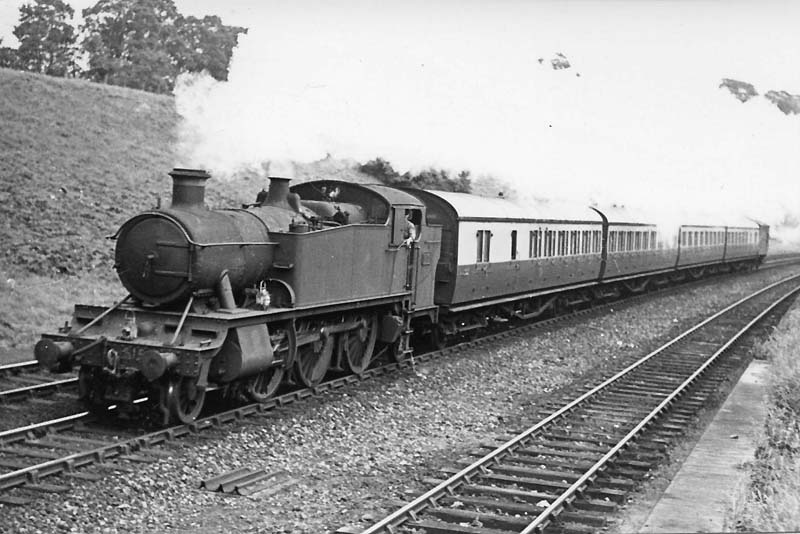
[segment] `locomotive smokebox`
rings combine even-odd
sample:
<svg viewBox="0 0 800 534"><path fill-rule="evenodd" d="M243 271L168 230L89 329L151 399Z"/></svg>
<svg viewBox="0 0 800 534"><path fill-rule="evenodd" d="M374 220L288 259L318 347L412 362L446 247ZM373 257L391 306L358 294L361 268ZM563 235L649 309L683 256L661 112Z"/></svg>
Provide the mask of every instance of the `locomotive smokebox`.
<svg viewBox="0 0 800 534"><path fill-rule="evenodd" d="M244 290L267 278L276 244L269 239L269 226L273 222L246 210L212 210L204 206L205 181L211 176L204 170L176 169L169 173L173 179L173 202L170 208L150 211L134 216L122 225L116 235L115 267L123 284L133 297L148 305L160 305L185 301L195 292L208 290L214 292L222 273L227 271L234 298Z"/></svg>
<svg viewBox="0 0 800 534"><path fill-rule="evenodd" d="M274 176L269 176L270 184L267 199L265 203L268 205L290 209L287 198L289 194L289 183L292 179L290 178Z"/></svg>
<svg viewBox="0 0 800 534"><path fill-rule="evenodd" d="M198 207L204 207L205 182L211 176L204 170L178 168L174 168L169 174L173 179L172 202L172 207L184 209ZM272 186L269 187L271 192Z"/></svg>

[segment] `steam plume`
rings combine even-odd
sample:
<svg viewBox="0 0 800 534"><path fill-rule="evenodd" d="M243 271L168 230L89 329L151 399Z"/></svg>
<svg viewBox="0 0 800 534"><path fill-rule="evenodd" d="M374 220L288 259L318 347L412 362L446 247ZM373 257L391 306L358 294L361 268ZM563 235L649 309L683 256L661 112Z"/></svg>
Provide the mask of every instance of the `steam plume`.
<svg viewBox="0 0 800 534"><path fill-rule="evenodd" d="M182 77L176 91L178 109L184 120L181 130L182 154L187 163L202 165L220 176L243 168L260 169L267 160L313 161L330 155L364 162L381 155L401 171L434 166L492 176L510 183L520 194L598 204L622 204L644 210L655 221L678 219L677 212L704 212L725 222L747 216L772 224L798 216L800 192L800 120L777 112L765 98L741 103L719 88L720 80L729 76L766 87L798 92L800 79L793 69L800 40L788 21L796 19L754 4L699 4L688 15L678 3L583 3L576 9L555 4L496 3L490 13L479 3L417 3L413 1L378 9L370 4L355 3L348 9L317 4L314 10L276 3L263 26L254 23L235 53L229 83L217 83L204 76ZM562 57L559 70L540 59ZM762 31L771 34L769 43L760 42Z"/></svg>

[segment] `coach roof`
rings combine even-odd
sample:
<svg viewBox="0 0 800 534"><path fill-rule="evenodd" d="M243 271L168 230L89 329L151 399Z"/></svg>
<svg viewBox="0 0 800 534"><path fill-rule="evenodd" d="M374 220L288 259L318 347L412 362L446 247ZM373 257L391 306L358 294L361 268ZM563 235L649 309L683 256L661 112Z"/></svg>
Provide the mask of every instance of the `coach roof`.
<svg viewBox="0 0 800 534"><path fill-rule="evenodd" d="M459 220L492 220L538 221L547 220L594 222L600 222L601 218L596 212L587 206L555 201L535 200L528 201L525 206L501 197L484 197L471 194L430 190L427 192L432 194L448 203L455 211Z"/></svg>

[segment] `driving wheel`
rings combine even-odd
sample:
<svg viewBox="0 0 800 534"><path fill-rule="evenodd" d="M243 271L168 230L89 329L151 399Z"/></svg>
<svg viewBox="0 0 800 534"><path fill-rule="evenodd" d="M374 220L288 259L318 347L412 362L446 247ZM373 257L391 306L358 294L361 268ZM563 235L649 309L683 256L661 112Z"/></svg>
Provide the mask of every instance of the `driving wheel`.
<svg viewBox="0 0 800 534"><path fill-rule="evenodd" d="M320 383L326 375L331 363L334 345L334 336L326 336L298 346L294 367L294 375L297 382L306 387L314 387ZM315 328L314 325L309 324L300 328L298 332L298 340L312 333L320 327Z"/></svg>
<svg viewBox="0 0 800 534"><path fill-rule="evenodd" d="M345 354L345 360L350 371L356 374L362 374L368 367L371 362L377 338L378 324L377 316L372 316L366 318L359 316L354 319L362 324L354 330L349 331L342 334L339 339L339 349Z"/></svg>
<svg viewBox="0 0 800 534"><path fill-rule="evenodd" d="M196 378L192 377L179 376L171 379L167 382L166 389L166 396L167 406L173 419L182 423L186 424L194 422L202 410L206 393L205 389L197 387Z"/></svg>
<svg viewBox="0 0 800 534"><path fill-rule="evenodd" d="M255 402L265 402L275 394L282 382L287 366L296 359L296 337L293 324L275 331L270 340L273 347L273 360L272 367L256 375L248 380L245 386L245 392L248 397Z"/></svg>

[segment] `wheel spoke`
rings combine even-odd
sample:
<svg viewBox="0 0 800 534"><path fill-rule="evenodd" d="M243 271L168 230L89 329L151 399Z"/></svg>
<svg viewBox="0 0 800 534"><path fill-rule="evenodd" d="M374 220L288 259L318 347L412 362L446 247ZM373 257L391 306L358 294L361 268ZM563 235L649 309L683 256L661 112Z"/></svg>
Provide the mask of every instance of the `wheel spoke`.
<svg viewBox="0 0 800 534"><path fill-rule="evenodd" d="M205 398L205 389L197 388L196 379L192 377L177 377L172 379L167 383L165 392L170 413L173 418L182 423L189 423L194 422L201 411L203 407Z"/></svg>
<svg viewBox="0 0 800 534"><path fill-rule="evenodd" d="M317 385L322 381L330 366L333 350L333 335L326 338L309 343L297 348L297 357L295 363L295 378L301 384L307 387L313 387ZM310 332L317 329L314 324L307 324L300 332Z"/></svg>
<svg viewBox="0 0 800 534"><path fill-rule="evenodd" d="M347 365L353 373L360 374L364 372L368 367L372 360L377 337L377 316L355 318L361 321L362 326L353 331L343 333L340 342L345 352Z"/></svg>

